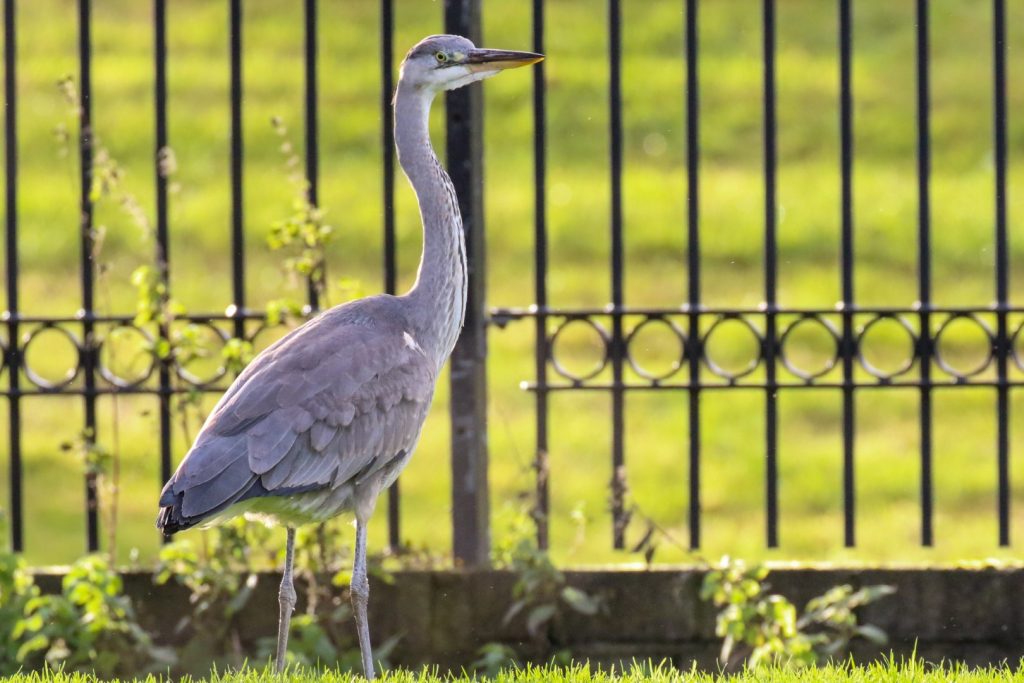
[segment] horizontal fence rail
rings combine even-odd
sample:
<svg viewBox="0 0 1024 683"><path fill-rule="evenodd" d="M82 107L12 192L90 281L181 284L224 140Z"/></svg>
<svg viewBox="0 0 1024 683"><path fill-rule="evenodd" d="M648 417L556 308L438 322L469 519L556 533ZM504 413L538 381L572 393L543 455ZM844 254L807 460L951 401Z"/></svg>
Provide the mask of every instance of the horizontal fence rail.
<svg viewBox="0 0 1024 683"><path fill-rule="evenodd" d="M1024 349L1015 348L1019 339L1024 341L1024 307L954 307L902 308L855 307L848 309L826 309L787 307L732 308L683 306L676 308L496 308L491 311L491 322L502 327L520 319L543 317L551 321L547 338L548 365L557 379L522 383L525 389L538 390L542 383L545 391L598 388L609 389L818 388L1024 386ZM567 368L558 357L558 338L571 325L586 328L601 351L590 368L584 371ZM632 340L650 325L677 343L680 353L669 367L655 369L645 366L641 349L634 348ZM966 323L980 335L979 361L963 368L943 354L943 340L954 323ZM731 323L749 338L751 352L739 368L715 360L714 341L721 328ZM870 357L870 343L879 334L875 327L888 322L905 340L905 355L891 367L876 367ZM815 332L829 349L812 366L787 354L792 334ZM614 363L616 354L636 374L633 378L605 381L600 375ZM1000 336L995 321L1008 319L1015 324L1008 336ZM628 322L621 347L614 343L613 327ZM846 336L842 321L851 320L851 330ZM1016 375L1007 370L1011 364Z"/></svg>

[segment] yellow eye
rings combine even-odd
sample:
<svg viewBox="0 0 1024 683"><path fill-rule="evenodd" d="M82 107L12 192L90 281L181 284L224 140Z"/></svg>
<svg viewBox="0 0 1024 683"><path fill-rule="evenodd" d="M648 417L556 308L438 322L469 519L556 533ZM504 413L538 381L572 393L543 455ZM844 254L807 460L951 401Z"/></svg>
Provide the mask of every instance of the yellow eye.
<svg viewBox="0 0 1024 683"><path fill-rule="evenodd" d="M447 61L447 59L448 59L446 54L442 52L436 52L435 56L438 62L442 63Z"/></svg>

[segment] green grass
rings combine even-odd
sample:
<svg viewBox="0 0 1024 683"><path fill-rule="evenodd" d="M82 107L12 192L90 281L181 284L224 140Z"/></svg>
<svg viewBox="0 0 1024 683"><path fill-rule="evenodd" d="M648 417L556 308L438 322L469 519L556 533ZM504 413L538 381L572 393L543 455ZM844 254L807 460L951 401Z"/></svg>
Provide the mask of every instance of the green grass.
<svg viewBox="0 0 1024 683"><path fill-rule="evenodd" d="M933 667L916 661L899 663L889 661L865 666L836 665L799 671L765 668L728 675L678 671L666 665L638 665L627 671L605 671L578 664L567 668L549 666L503 671L491 679L472 675L450 676L427 672L394 671L386 672L377 679L382 683L433 683L490 680L500 683L668 683L672 682L711 683L896 683L904 681L918 683L1013 681L1024 680L1024 674L1007 667L989 667L972 669L964 666ZM272 683L282 679L269 669L246 669L240 672L214 674L208 680L212 683ZM12 676L7 679L10 683L93 683L97 678L81 674L51 673L32 673ZM332 671L315 672L291 671L286 680L332 683L346 683L364 680L362 676ZM132 680L155 683L162 679L151 677ZM187 676L184 681L193 681Z"/></svg>
<svg viewBox="0 0 1024 683"><path fill-rule="evenodd" d="M758 391L708 392L702 399L703 552L776 560L940 562L1014 554L997 546L994 392L975 389L935 392L935 548L919 548L917 399L915 391L861 392L857 400L857 549L842 548L840 398L837 392L786 392L780 397L780 550L764 549L764 395ZM709 305L755 305L762 300L763 206L759 6L754 0L700 5L702 295ZM632 305L675 306L686 296L683 22L678 1L623 6L625 292ZM856 299L864 305L912 305L917 296L913 6L870 0L854 8ZM779 296L783 305L832 306L839 296L838 73L834 2L788 0L778 6ZM548 209L551 304L604 305L609 300L607 17L588 0L548 3ZM990 9L970 0L932 2L933 295L940 304L986 305L992 300L993 198ZM178 158L180 191L171 199L171 276L174 297L193 310L220 311L230 302L227 10L219 3L184 0L169 5L170 140ZM51 130L67 115L53 83L77 69L71 0L38 0L18 5L21 309L28 315L71 315L79 308L76 165L59 158ZM381 289L378 15L374 2L321 3L321 201L339 234L330 249L330 274L358 279L366 293ZM262 236L290 211L290 189L268 118L282 115L300 141L302 110L301 16L298 4L255 0L245 3L245 211L248 303L255 307L280 296L288 284ZM532 303L532 159L529 73L506 73L484 85L489 305ZM635 560L612 551L607 499L611 473L610 397L580 393L552 397L551 421L552 550L558 562L591 563ZM152 34L148 4L113 0L95 4L94 109L95 131L128 171L126 184L152 211ZM58 447L80 431L83 402L75 398L34 397L23 400L27 558L34 563L67 563L84 549L83 496L79 465ZM532 479L533 399L518 383L533 376L533 326L522 322L490 334L490 469L496 534ZM628 395L626 457L633 498L651 517L685 543L688 505L686 404L684 395ZM124 456L119 556L137 546L144 561L159 547L152 526L158 482L156 401L146 398L119 398L120 448ZM442 552L450 548L447 391L444 379L417 454L402 480L403 537ZM135 302L128 274L149 256L150 246L114 206L102 206L96 219L108 229L102 259L111 267L99 299L105 312L128 313ZM484 33L491 46L530 47L530 10L522 3L484 3ZM412 193L399 177L397 200L400 287L411 283L419 250L418 218ZM442 28L437 3L396 1L396 60L417 39ZM1009 111L1024 111L1024 6L1008 3ZM1024 116L1010 116L1010 231L1016 236L1024 213ZM1024 541L1024 433L1013 429L1013 542ZM50 374L59 374L70 355L54 338L29 360ZM1024 240L1011 239L1011 294L1019 302L1024 286ZM901 339L882 329L871 357L898 363ZM723 330L717 353L742 364L743 336ZM652 333L642 355L655 365L671 355L672 342ZM558 352L585 364L589 340L567 335ZM113 400L102 399L99 439L113 446ZM979 348L966 331L951 338L958 358L970 360ZM801 353L819 359L824 343L810 334ZM383 513L371 527L371 546L385 543ZM686 552L665 546L658 561L686 561ZM1013 391L1013 425L1022 421L1020 391ZM435 144L444 149L440 111L434 117ZM188 444L176 433L174 453L180 459ZM0 439L0 465L6 473L7 440ZM572 511L587 524L581 538Z"/></svg>

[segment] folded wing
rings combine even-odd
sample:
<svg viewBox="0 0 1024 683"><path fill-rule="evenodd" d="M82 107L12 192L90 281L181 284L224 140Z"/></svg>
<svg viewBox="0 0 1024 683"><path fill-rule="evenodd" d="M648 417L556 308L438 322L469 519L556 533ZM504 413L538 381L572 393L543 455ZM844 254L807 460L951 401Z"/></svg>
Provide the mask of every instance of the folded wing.
<svg viewBox="0 0 1024 683"><path fill-rule="evenodd" d="M331 317L330 312L293 332L258 357L240 376L213 410L192 448L162 492L158 525L167 534L191 526L239 501L256 496L286 495L339 485L368 476L400 454L412 450L429 407L435 380L435 369L418 346L410 343L400 320L381 322L382 316Z"/></svg>

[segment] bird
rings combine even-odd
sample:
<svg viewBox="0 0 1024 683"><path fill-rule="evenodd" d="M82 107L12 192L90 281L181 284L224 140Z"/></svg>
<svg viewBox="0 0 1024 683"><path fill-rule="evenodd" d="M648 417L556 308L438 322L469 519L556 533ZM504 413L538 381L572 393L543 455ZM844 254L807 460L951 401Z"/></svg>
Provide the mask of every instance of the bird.
<svg viewBox="0 0 1024 683"><path fill-rule="evenodd" d="M504 70L534 64L545 58L538 53L478 48L467 37L433 34L414 45L403 59L393 100L395 145L399 162L417 197L424 242L416 280L408 292L399 296L378 294L329 308L269 346L240 373L219 400L160 495L157 527L166 537L194 526L207 527L243 514L261 517L286 528L285 558L278 603L279 611L276 669L284 670L291 615L297 600L293 582L295 528L351 512L355 519L355 550L350 590L364 676L375 677L367 616L369 589L366 567L367 526L380 492L392 484L411 458L432 400L438 375L454 347L464 321L467 296L467 261L461 216L454 186L431 146L428 117L434 96L493 76Z"/></svg>

